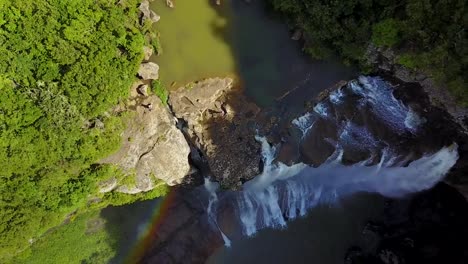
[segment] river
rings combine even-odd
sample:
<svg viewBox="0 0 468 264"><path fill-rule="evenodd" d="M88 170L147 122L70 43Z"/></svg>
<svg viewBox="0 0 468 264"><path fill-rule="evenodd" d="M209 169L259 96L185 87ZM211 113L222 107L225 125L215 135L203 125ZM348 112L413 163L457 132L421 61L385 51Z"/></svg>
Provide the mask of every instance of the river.
<svg viewBox="0 0 468 264"><path fill-rule="evenodd" d="M271 15L263 1L253 1L249 5L242 1L226 1L220 6L216 6L206 0L177 1L174 9L168 8L163 1L154 1L152 7L162 18L155 26L160 33L163 50L161 56L153 56L152 60L160 64L160 75L163 82L168 87L174 89L187 83L209 77L217 77L230 76L236 79L238 86L244 89L247 95L260 106L270 105L277 98L298 85L307 85L309 92L315 94L341 80L346 80L356 75L355 71L334 61L321 62L312 60L301 52L301 41L291 41L291 34L284 23L277 17Z"/></svg>

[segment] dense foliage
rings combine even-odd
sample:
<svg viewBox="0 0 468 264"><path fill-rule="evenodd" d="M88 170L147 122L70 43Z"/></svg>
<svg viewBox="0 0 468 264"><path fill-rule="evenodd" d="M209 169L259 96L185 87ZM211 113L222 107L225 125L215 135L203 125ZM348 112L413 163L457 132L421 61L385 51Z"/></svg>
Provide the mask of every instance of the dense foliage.
<svg viewBox="0 0 468 264"><path fill-rule="evenodd" d="M364 65L366 49L370 43L383 47L390 47L399 55L398 59L399 63L413 69L420 70L432 76L441 83L445 83L461 103L468 107L468 73L468 34L466 30L468 23L468 2L464 0L383 0L350 0L344 1L312 0L269 0L273 7L284 14L288 18L291 25L302 28L305 32L306 40L306 51L316 58L322 58L336 54L340 55L348 62L359 62Z"/></svg>
<svg viewBox="0 0 468 264"><path fill-rule="evenodd" d="M138 14L138 0L52 0L44 1L24 0L20 1L0 0L0 165L0 262L24 250L46 230L63 222L67 214L87 206L92 194L97 193L97 182L112 176L112 170L93 165L98 160L118 148L120 141L120 132L123 128L122 117L107 111L126 96L143 56L142 50L149 25L140 26ZM122 197L103 197L124 203ZM155 196L165 192L158 189Z"/></svg>
<svg viewBox="0 0 468 264"><path fill-rule="evenodd" d="M14 260L15 263L33 264L54 263L84 264L103 263L107 263L115 254L115 249L118 238L116 233L108 233L107 222L99 216L99 211L81 215L69 223L58 226L39 239L29 248Z"/></svg>

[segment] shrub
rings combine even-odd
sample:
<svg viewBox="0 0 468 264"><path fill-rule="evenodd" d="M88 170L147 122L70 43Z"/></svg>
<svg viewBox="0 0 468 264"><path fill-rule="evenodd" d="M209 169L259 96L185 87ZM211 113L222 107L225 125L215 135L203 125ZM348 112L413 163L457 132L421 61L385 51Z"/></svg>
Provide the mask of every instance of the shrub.
<svg viewBox="0 0 468 264"><path fill-rule="evenodd" d="M399 32L398 28L399 26L397 21L393 19L386 19L379 22L372 26L372 40L375 45L380 46L384 46L391 47L399 43L400 39L399 36Z"/></svg>

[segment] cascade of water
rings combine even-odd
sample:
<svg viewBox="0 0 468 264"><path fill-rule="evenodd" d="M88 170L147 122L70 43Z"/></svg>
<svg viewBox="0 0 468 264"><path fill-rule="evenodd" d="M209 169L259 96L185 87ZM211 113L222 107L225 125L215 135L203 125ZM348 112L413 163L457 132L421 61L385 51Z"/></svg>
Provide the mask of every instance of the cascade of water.
<svg viewBox="0 0 468 264"><path fill-rule="evenodd" d="M379 141L370 133L366 127L362 127L355 124L350 121L346 121L340 130L339 137L339 142L341 142L341 146L349 146L358 149L368 149L374 147L378 147Z"/></svg>
<svg viewBox="0 0 468 264"><path fill-rule="evenodd" d="M321 203L334 204L341 197L358 192L369 192L378 193L390 197L397 197L430 188L440 181L458 159L457 146L444 147L435 153L421 157L408 165L406 159L397 163L400 157L389 147L373 152L368 160L347 166L342 164L344 148L361 149L376 149L380 146L388 145L375 137L366 127L359 126L348 120L339 122L335 147L335 151L326 161L316 168L300 163L288 166L280 162L274 163L276 148L270 145L264 137L257 136L256 140L261 143L264 163L263 172L252 180L245 183L242 191L231 192L218 198L213 182L205 181L206 188L210 193L210 200L208 206L208 212L227 245L231 243L218 226L215 207L222 203L229 204L235 211L242 228L242 233L248 236L255 234L258 229L268 227L280 228L285 226L287 221L306 214L307 210ZM409 108L393 97L393 91L389 85L376 77L361 77L356 81L348 82L347 89L363 98L357 101L363 102L396 133L407 131L414 133L423 120ZM331 119L330 112L331 103L319 103L314 107L314 111L306 114L292 121L302 132L304 138L319 117ZM346 95L341 90L330 94L329 101L335 105L341 102ZM372 166L368 166L375 157L380 157L380 161Z"/></svg>
<svg viewBox="0 0 468 264"><path fill-rule="evenodd" d="M336 105L338 105L342 103L345 96L344 91L343 93L342 87L331 92L329 96L330 102L331 102Z"/></svg>
<svg viewBox="0 0 468 264"><path fill-rule="evenodd" d="M301 130L302 134L302 138L303 138L307 135L309 131L313 126L315 122L317 119L317 117L311 113L307 113L297 118L292 121L292 125L293 124Z"/></svg>
<svg viewBox="0 0 468 264"><path fill-rule="evenodd" d="M225 246L229 247L231 246L231 242L230 240L221 229L218 224L217 221L216 212L215 208L213 211L213 205L218 201L218 197L216 192L219 187L218 183L212 182L207 178L205 178L204 181L204 185L205 189L209 194L208 204L207 208L207 212L209 219L209 220L219 231L223 239L224 243Z"/></svg>
<svg viewBox="0 0 468 264"><path fill-rule="evenodd" d="M314 108L313 107L314 112L320 115L321 117L326 118L329 116L329 108L326 104L321 102L321 103L316 104Z"/></svg>
<svg viewBox="0 0 468 264"><path fill-rule="evenodd" d="M406 116L404 123L406 127L412 131L416 131L420 125L424 124L426 121L426 119L425 118L421 118L412 108L409 108L409 110Z"/></svg>
<svg viewBox="0 0 468 264"><path fill-rule="evenodd" d="M317 168L308 167L303 164L288 166L280 163L275 165L266 163L265 173L246 184L244 189L235 196L238 206L238 215L243 227L244 234L250 236L256 233L258 229L268 227L284 227L287 220L306 214L307 210L321 203L335 203L338 198L357 192L375 192L390 197L397 197L414 192L425 190L436 184L455 163L458 157L456 147L452 146L442 149L434 154L423 157L411 163L406 167L391 167L395 159L389 156L390 151L384 151L380 162L373 166L365 166L366 161L349 166L341 165L342 150L337 150L336 159L328 161Z"/></svg>
<svg viewBox="0 0 468 264"><path fill-rule="evenodd" d="M382 120L394 130L400 133L407 131L416 132L417 126L407 126L406 120L411 113L409 108L405 106L402 102L396 99L393 94L393 88L386 82L380 78L376 77L360 76L357 81L352 81L348 83L348 88L354 93L364 98L360 103L369 105L374 113Z"/></svg>

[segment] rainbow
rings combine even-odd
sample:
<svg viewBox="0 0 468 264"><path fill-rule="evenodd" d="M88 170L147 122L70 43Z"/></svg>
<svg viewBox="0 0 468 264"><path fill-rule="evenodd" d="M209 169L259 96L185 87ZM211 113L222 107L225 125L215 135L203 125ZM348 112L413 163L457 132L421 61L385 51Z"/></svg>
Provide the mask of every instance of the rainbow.
<svg viewBox="0 0 468 264"><path fill-rule="evenodd" d="M164 222L168 215L169 211L175 200L176 196L176 192L175 188L171 188L165 197L161 197L162 201L156 204L152 211L153 211L152 215L140 237L132 248L133 248L124 259L123 263L138 263L144 255L146 251L154 240L159 229Z"/></svg>

